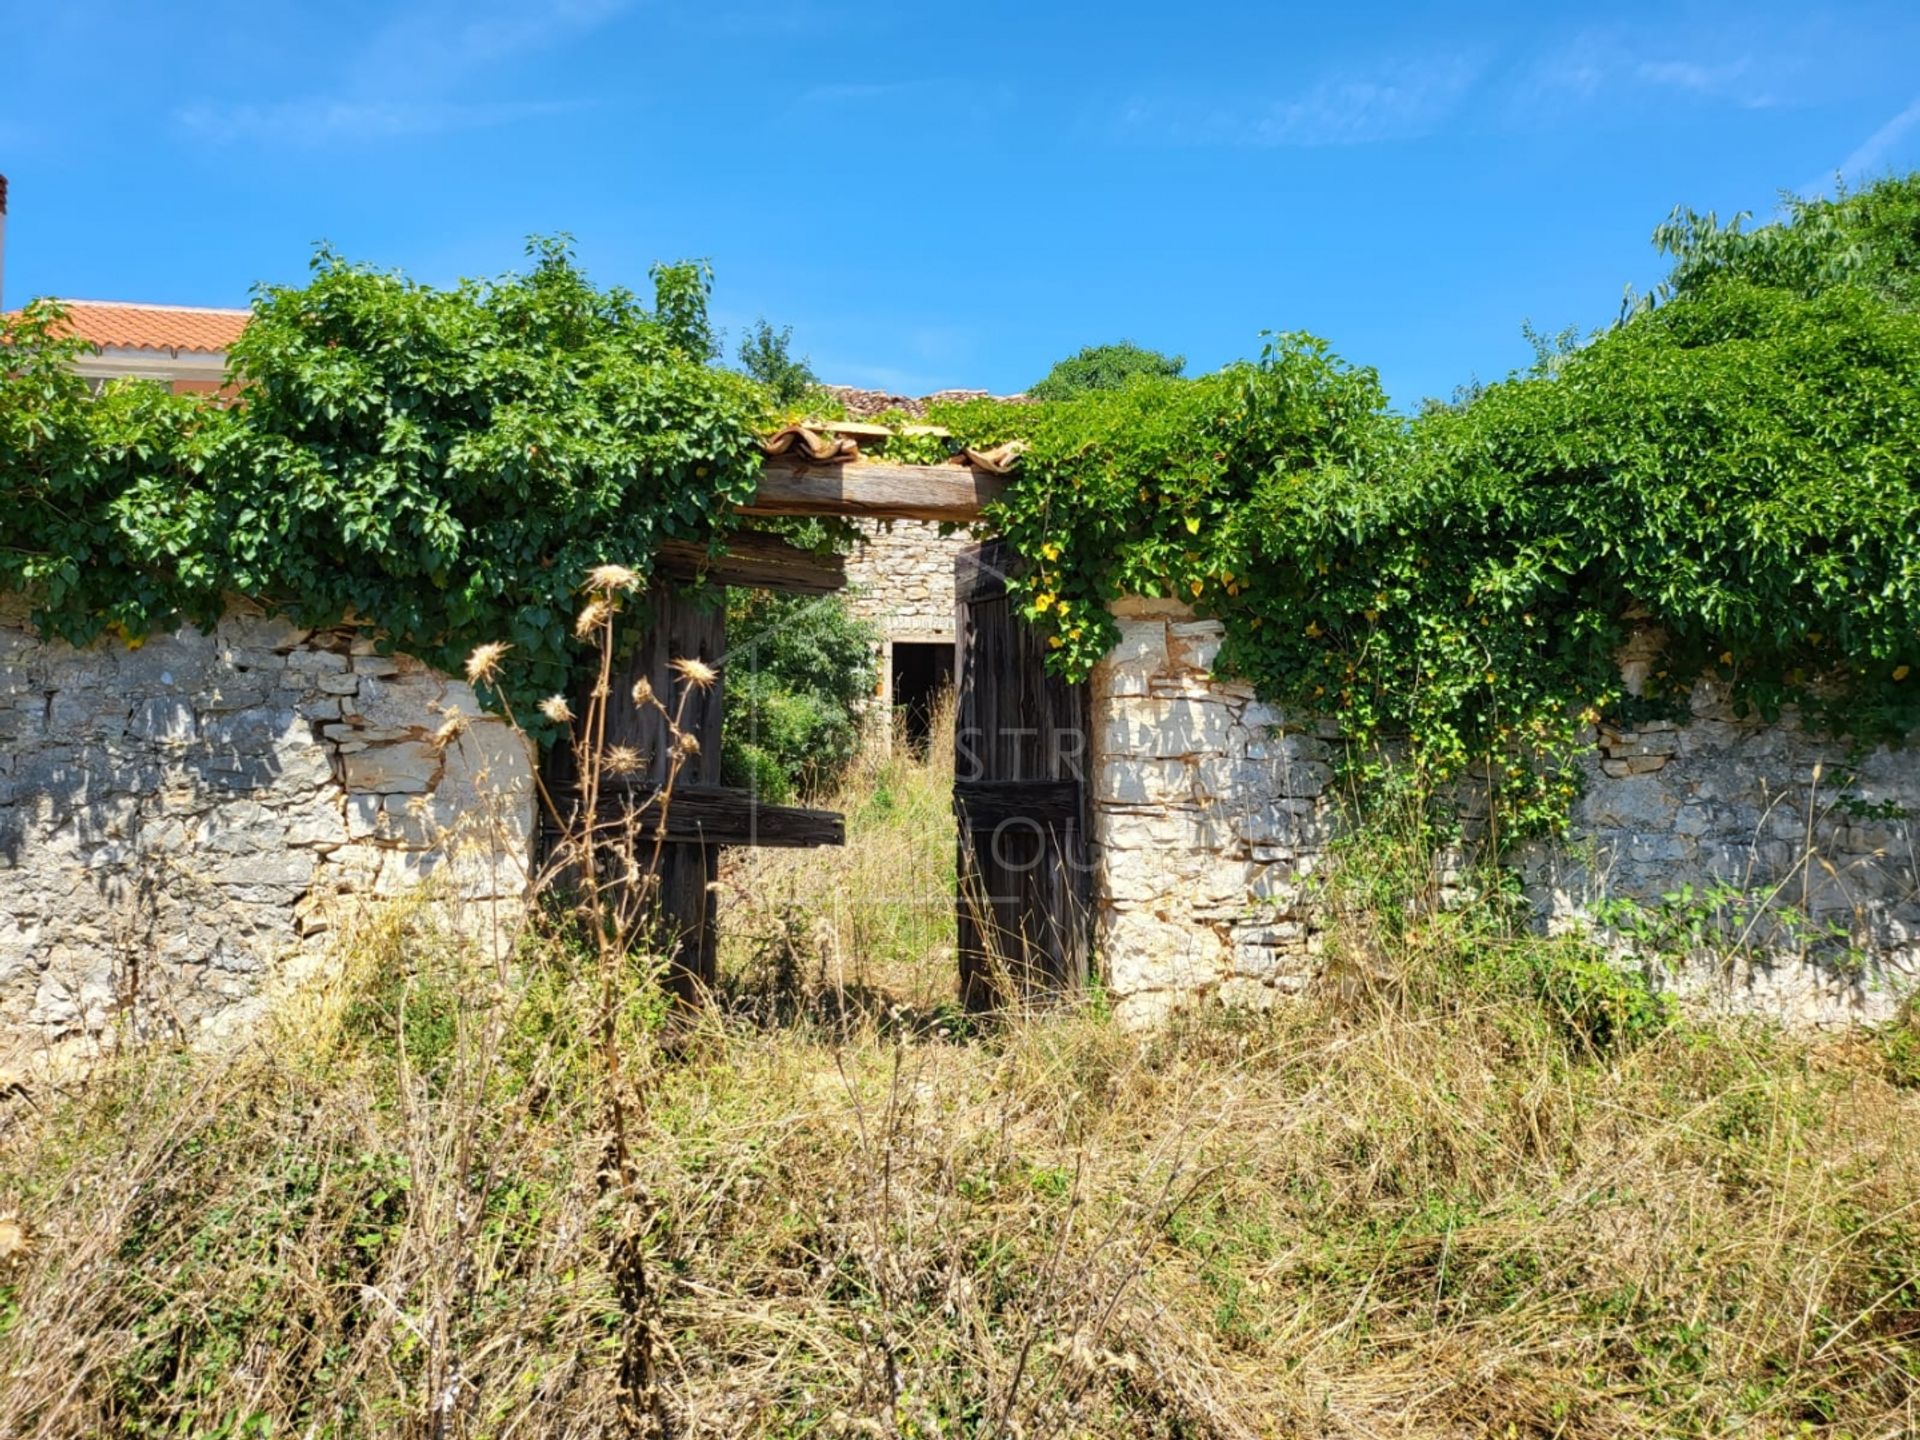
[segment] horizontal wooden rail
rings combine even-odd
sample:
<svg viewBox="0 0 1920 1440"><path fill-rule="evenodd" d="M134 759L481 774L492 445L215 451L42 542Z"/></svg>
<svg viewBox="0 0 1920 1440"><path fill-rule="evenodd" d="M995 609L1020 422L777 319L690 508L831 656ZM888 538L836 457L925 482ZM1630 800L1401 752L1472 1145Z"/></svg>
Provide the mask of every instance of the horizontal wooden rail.
<svg viewBox="0 0 1920 1440"><path fill-rule="evenodd" d="M778 457L766 461L755 497L740 508L743 514L769 516L839 516L882 519L910 519L964 523L980 519L984 505L1000 496L1008 482L1006 476L963 465L918 466L880 463L821 463Z"/></svg>
<svg viewBox="0 0 1920 1440"><path fill-rule="evenodd" d="M679 581L703 577L714 584L774 590L787 593L822 594L843 590L847 581L844 556L807 552L776 536L751 532L736 532L725 537L726 553L715 557L703 546L680 540L663 541L656 555L659 571Z"/></svg>
<svg viewBox="0 0 1920 1440"><path fill-rule="evenodd" d="M845 817L839 812L763 803L751 791L724 786L684 785L675 787L667 811L666 841L676 844L793 848L837 846L845 844ZM623 784L610 779L603 781L600 808L601 824L622 822L630 813L642 840L651 841L660 810L652 784ZM577 802L577 795L570 792L554 798L564 814Z"/></svg>
<svg viewBox="0 0 1920 1440"><path fill-rule="evenodd" d="M1081 781L1071 779L1056 781L957 781L954 786L954 806L970 829L990 829L1009 822L1032 822L1046 828L1080 823L1083 809Z"/></svg>

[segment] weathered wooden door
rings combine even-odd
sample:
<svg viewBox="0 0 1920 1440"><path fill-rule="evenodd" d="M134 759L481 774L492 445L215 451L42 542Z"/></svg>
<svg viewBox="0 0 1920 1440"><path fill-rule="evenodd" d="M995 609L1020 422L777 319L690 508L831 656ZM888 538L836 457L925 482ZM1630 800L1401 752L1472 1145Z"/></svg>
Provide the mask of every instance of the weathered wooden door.
<svg viewBox="0 0 1920 1440"><path fill-rule="evenodd" d="M1091 933L1091 894L1087 831L1088 689L1046 673L1044 640L1018 616L1006 585L1014 555L1003 541L993 541L961 551L956 568L957 656L955 809L958 821L958 946L962 999L970 1010L986 1010L1079 988L1087 979Z"/></svg>

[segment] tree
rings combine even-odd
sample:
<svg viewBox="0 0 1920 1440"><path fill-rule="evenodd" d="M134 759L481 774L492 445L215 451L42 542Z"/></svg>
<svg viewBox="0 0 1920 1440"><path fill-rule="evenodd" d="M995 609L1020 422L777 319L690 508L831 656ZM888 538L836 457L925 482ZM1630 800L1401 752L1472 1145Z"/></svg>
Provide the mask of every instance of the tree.
<svg viewBox="0 0 1920 1440"><path fill-rule="evenodd" d="M797 403L820 383L806 357L795 359L791 354L792 327L783 327L776 331L765 318L760 318L741 342L737 352L741 370L768 388L777 406L785 407Z"/></svg>
<svg viewBox="0 0 1920 1440"><path fill-rule="evenodd" d="M1178 378L1185 368L1185 357L1168 355L1138 346L1128 340L1112 344L1087 347L1055 364L1046 377L1031 387L1028 393L1037 400L1056 400L1096 391L1118 390L1139 376Z"/></svg>
<svg viewBox="0 0 1920 1440"><path fill-rule="evenodd" d="M795 795L814 792L837 776L857 750L862 709L875 690L878 632L852 614L842 595L808 596L732 588L727 593L729 656L722 766L726 784L754 787L764 801L787 804Z"/></svg>

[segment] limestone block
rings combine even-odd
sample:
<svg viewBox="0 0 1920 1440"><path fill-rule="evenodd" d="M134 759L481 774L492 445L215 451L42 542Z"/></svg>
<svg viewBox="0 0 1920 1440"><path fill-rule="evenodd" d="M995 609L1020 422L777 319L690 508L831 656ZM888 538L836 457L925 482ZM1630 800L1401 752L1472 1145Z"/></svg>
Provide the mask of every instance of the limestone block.
<svg viewBox="0 0 1920 1440"><path fill-rule="evenodd" d="M1666 827L1679 807L1679 798L1657 776L1634 777L1596 785L1581 799L1576 808L1577 828L1661 829Z"/></svg>
<svg viewBox="0 0 1920 1440"><path fill-rule="evenodd" d="M438 726L440 713L437 709L446 686L436 677L424 671L383 678L369 676L359 680L357 712L366 726L377 729L418 730L430 731Z"/></svg>
<svg viewBox="0 0 1920 1440"><path fill-rule="evenodd" d="M380 794L403 793L424 793L432 788L440 772L440 755L430 744L416 741L377 745L346 755L342 761L344 782L349 792Z"/></svg>
<svg viewBox="0 0 1920 1440"><path fill-rule="evenodd" d="M1099 753L1103 756L1141 756L1163 758L1224 753L1235 720L1226 703L1206 698L1159 699L1120 698L1108 705L1100 718Z"/></svg>
<svg viewBox="0 0 1920 1440"><path fill-rule="evenodd" d="M1169 662L1176 667L1205 674L1210 672L1224 638L1224 628L1220 622L1212 620L1195 620L1171 623L1166 629Z"/></svg>
<svg viewBox="0 0 1920 1440"><path fill-rule="evenodd" d="M1122 809L1103 807L1095 811L1092 834L1097 843L1110 849L1120 851L1141 849L1164 850L1184 845L1191 831L1185 814L1164 809Z"/></svg>
<svg viewBox="0 0 1920 1440"><path fill-rule="evenodd" d="M1106 970L1108 985L1119 996L1145 990L1195 990L1217 982L1228 970L1230 958L1226 945L1213 930L1161 918L1142 911L1118 911L1100 915L1096 942Z"/></svg>
<svg viewBox="0 0 1920 1440"><path fill-rule="evenodd" d="M134 709L127 732L130 736L151 744L170 748L184 746L195 738L196 730L195 714L191 705L185 698L173 695L161 695L141 702Z"/></svg>
<svg viewBox="0 0 1920 1440"><path fill-rule="evenodd" d="M1110 759L1102 762L1095 769L1094 801L1128 805L1151 805L1189 803L1197 798L1191 764L1184 760Z"/></svg>
<svg viewBox="0 0 1920 1440"><path fill-rule="evenodd" d="M216 628L216 638L225 647L274 652L286 654L302 644L314 633L309 629L298 626L283 616L276 614L252 614L236 610L224 615Z"/></svg>
<svg viewBox="0 0 1920 1440"><path fill-rule="evenodd" d="M1157 597L1125 596L1113 600L1109 606L1110 613L1120 620L1135 620L1154 619L1184 621L1193 619L1193 612L1189 606L1178 600Z"/></svg>

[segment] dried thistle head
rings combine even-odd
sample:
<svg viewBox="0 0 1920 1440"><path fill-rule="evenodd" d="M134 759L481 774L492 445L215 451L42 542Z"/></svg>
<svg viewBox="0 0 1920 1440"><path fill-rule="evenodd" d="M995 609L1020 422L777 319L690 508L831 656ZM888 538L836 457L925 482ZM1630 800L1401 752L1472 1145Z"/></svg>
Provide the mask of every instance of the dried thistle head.
<svg viewBox="0 0 1920 1440"><path fill-rule="evenodd" d="M672 668L691 685L702 690L710 687L719 679L717 670L705 661L695 657L682 657L671 661Z"/></svg>
<svg viewBox="0 0 1920 1440"><path fill-rule="evenodd" d="M0 1214L0 1272L14 1262L24 1259L31 1248L31 1239L25 1224L12 1213Z"/></svg>
<svg viewBox="0 0 1920 1440"><path fill-rule="evenodd" d="M653 689L648 679L643 677L635 681L630 692L632 701L636 707L645 707L653 703L655 698Z"/></svg>
<svg viewBox="0 0 1920 1440"><path fill-rule="evenodd" d="M629 746L617 745L609 748L604 755L604 766L609 774L624 775L633 773L641 768L642 758L638 750Z"/></svg>
<svg viewBox="0 0 1920 1440"><path fill-rule="evenodd" d="M604 564L591 569L583 588L606 596L621 591L629 592L639 589L641 577L633 570L625 566L614 564Z"/></svg>
<svg viewBox="0 0 1920 1440"><path fill-rule="evenodd" d="M679 732L674 741L674 750L684 758L690 758L700 753L700 745L696 736L690 732Z"/></svg>
<svg viewBox="0 0 1920 1440"><path fill-rule="evenodd" d="M583 607L576 618L573 632L577 638L585 638L610 620L616 609L611 601L603 596L595 595Z"/></svg>
<svg viewBox="0 0 1920 1440"><path fill-rule="evenodd" d="M540 713L547 719L556 724L569 724L575 718L565 695L555 694L549 696L540 702L539 707Z"/></svg>
<svg viewBox="0 0 1920 1440"><path fill-rule="evenodd" d="M468 723L466 716L455 713L448 717L435 731L431 742L435 749L444 749L462 734L467 727Z"/></svg>
<svg viewBox="0 0 1920 1440"><path fill-rule="evenodd" d="M489 683L496 678L503 658L512 647L508 643L495 641L483 643L470 652L465 665L465 676L471 684Z"/></svg>

